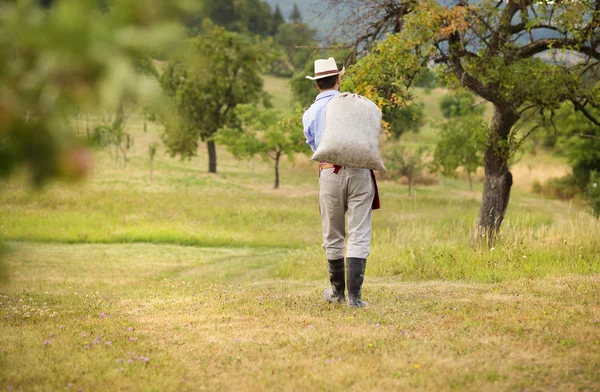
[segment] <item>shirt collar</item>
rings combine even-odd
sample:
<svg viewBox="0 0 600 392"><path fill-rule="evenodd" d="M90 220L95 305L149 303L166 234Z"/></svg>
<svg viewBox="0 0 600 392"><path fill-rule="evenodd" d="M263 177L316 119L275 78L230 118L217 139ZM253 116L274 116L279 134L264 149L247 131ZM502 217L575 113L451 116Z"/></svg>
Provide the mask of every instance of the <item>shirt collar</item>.
<svg viewBox="0 0 600 392"><path fill-rule="evenodd" d="M340 91L334 90L326 90L317 95L315 101L317 101L321 99L329 97L340 94Z"/></svg>

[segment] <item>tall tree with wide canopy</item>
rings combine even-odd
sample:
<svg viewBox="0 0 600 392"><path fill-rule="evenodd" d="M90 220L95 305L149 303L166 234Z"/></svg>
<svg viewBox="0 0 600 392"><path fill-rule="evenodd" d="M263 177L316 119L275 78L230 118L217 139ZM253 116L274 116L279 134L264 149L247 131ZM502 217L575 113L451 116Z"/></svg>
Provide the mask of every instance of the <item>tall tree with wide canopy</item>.
<svg viewBox="0 0 600 392"><path fill-rule="evenodd" d="M184 158L189 158L197 153L199 139L207 143L209 162L209 172L217 173L217 158L215 144L211 137L217 130L235 122L236 117L233 109L240 104L255 104L267 102L267 96L263 89L263 81L261 74L270 57L269 42L254 42L240 34L229 32L206 19L203 29L207 33L190 40L190 57L173 59L167 65L161 77L161 85L170 97L181 119L180 125L166 127L164 138L167 148L172 155L179 155Z"/></svg>
<svg viewBox="0 0 600 392"><path fill-rule="evenodd" d="M600 83L586 83L585 75L590 72L596 72L600 66L600 0L562 1L500 1L484 0L472 2L462 0L448 3L444 6L433 0L417 2L413 1L367 0L380 13L365 23L377 26L376 19L380 18L382 27L364 35L363 42L382 33L382 29L400 30L382 41L354 66L351 74L356 84L376 96L382 96L381 89L368 88L371 83L380 84L381 76L409 86L412 79L427 63L433 61L439 65L442 79L449 87L465 87L492 104L494 111L493 120L489 127L484 155L485 176L483 197L473 242L492 243L501 225L508 205L512 183L508 160L528 136L542 125L528 126L530 116L541 113L549 119L562 102L569 102L589 120L600 126L600 120L592 115L590 109L600 107ZM393 92L390 96L383 96L381 105L392 105L411 96ZM396 16L401 16L401 21L386 19L388 14L382 3L392 4ZM333 0L333 3L345 3L341 0Z"/></svg>

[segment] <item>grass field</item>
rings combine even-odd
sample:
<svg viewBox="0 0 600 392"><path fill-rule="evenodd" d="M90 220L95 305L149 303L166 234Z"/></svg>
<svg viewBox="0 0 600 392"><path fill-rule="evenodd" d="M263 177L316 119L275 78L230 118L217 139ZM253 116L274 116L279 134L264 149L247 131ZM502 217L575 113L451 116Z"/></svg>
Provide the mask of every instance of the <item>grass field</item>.
<svg viewBox="0 0 600 392"><path fill-rule="evenodd" d="M372 254L368 262L364 294L371 307L358 311L322 303L321 294L326 285L326 262L320 244L316 166L303 156L282 165L282 189L272 190L272 166L259 160L239 162L219 148L218 174L209 176L204 151L189 162L170 158L161 150L156 158L153 182L149 181L147 144L160 140L160 130L152 125L146 134L135 117L128 123L135 140L126 169L104 150L96 150L94 175L82 184L51 183L40 193L31 192L21 173L0 184L0 237L8 244L4 260L5 279L0 284L0 389L29 390L416 390L531 391L600 389L600 223L584 204L542 199L529 193L531 181L565 170L564 161L543 152L534 157L527 155L514 167L515 185L500 240L493 250L470 248L470 230L478 212L481 182L471 194L465 179L442 179L438 185L417 187L416 196L409 198L404 185L388 181L380 183L383 209L375 213ZM272 78L266 82L281 110L286 109L286 80ZM433 144L437 135L431 127L410 138L409 143ZM435 117L436 100L445 92L435 91L424 99L428 113Z"/></svg>

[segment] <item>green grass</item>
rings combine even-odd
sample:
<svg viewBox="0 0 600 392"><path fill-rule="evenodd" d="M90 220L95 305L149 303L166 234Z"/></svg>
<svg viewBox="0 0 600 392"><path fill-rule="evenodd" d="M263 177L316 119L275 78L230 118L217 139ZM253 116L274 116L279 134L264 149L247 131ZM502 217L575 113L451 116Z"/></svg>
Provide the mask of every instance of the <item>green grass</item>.
<svg viewBox="0 0 600 392"><path fill-rule="evenodd" d="M273 168L261 160L238 162L219 147L218 174L209 176L203 145L197 157L187 162L169 158L162 149L156 157L154 182L148 178L147 144L160 140L160 129L153 125L144 134L139 117L132 116L129 124L135 140L126 169L103 149L94 152L95 170L84 184L51 183L39 193L31 191L22 173L0 184L0 238L6 242L0 269L0 331L0 389L29 390L356 390L438 390L442 391L593 390L600 388L600 339L600 252L599 223L582 203L547 200L530 194L528 184L538 176L549 176L564 169L564 162L545 153L525 157L514 169L515 185L501 235L494 249L472 249L469 236L477 215L482 187L479 176L472 194L464 178L442 180L435 186L418 186L413 197L408 197L406 186L386 180L380 183L383 209L374 213L372 253L368 260L364 296L371 308L359 311L323 304L320 296L326 285L326 261L321 246L316 167L303 156L281 165L281 189L273 190ZM273 78L266 83L285 111L286 81ZM435 128L428 128L405 143L432 144L436 139ZM436 90L426 98L426 111L435 119L436 102L444 92Z"/></svg>

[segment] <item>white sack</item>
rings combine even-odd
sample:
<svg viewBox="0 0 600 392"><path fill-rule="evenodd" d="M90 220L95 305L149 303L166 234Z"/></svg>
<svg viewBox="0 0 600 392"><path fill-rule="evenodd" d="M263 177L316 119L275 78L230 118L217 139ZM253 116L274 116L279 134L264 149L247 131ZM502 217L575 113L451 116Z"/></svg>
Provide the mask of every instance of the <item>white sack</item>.
<svg viewBox="0 0 600 392"><path fill-rule="evenodd" d="M364 97L356 94L342 93L331 100L326 107L324 133L317 149L311 158L312 160L329 163L351 168L362 168L378 170L386 170L379 151L379 135L381 131L382 113L376 104Z"/></svg>

